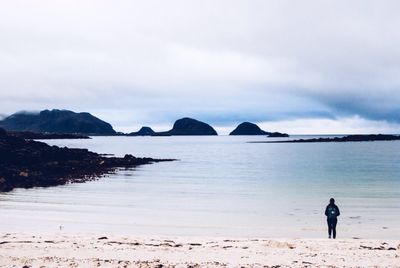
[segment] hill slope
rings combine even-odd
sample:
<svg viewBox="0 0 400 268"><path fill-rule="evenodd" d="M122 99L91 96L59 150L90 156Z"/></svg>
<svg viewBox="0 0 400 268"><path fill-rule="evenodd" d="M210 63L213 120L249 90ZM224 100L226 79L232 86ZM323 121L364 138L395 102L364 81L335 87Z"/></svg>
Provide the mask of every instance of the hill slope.
<svg viewBox="0 0 400 268"><path fill-rule="evenodd" d="M89 113L77 113L70 111L53 109L55 110L45 110L38 113L26 113L22 112L16 113L0 121L0 127L1 127L9 131L27 131L39 133L73 133L84 134L107 135L111 135L116 133L115 131L109 123L103 121Z"/></svg>

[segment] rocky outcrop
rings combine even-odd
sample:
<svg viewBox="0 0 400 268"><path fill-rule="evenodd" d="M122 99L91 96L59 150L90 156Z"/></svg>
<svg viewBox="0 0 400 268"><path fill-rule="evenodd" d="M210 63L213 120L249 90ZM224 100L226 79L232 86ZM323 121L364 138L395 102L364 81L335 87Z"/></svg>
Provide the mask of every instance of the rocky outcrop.
<svg viewBox="0 0 400 268"><path fill-rule="evenodd" d="M128 136L151 136L155 134L155 130L154 132L150 127L143 126L145 127L142 127L139 131L130 133L129 132Z"/></svg>
<svg viewBox="0 0 400 268"><path fill-rule="evenodd" d="M162 161L172 161L168 159L137 158L131 155L126 155L122 158L118 157L105 157L96 153L88 151L87 149L76 149L62 148L55 146L50 146L44 143L8 135L3 129L0 129L0 191L9 191L15 188L45 187L77 182L84 182L114 171L118 168L131 168L139 165L152 163Z"/></svg>
<svg viewBox="0 0 400 268"><path fill-rule="evenodd" d="M81 135L73 134L68 134L48 133L44 133L24 132L9 132L7 133L11 136L18 137L25 139L45 140L46 139L90 139L90 137Z"/></svg>
<svg viewBox="0 0 400 268"><path fill-rule="evenodd" d="M266 135L269 137L289 137L289 135L285 133L275 132L268 132L263 130L257 125L253 123L248 122L244 122L240 124L228 135Z"/></svg>
<svg viewBox="0 0 400 268"><path fill-rule="evenodd" d="M306 143L327 142L355 142L376 141L391 141L400 140L400 136L398 135L373 134L369 135L350 135L342 137L326 138L322 138L302 139L294 140L274 141L270 141L250 142L253 143Z"/></svg>
<svg viewBox="0 0 400 268"><path fill-rule="evenodd" d="M266 136L271 137L289 137L289 134L285 133L275 132L271 132L273 133L270 133Z"/></svg>
<svg viewBox="0 0 400 268"><path fill-rule="evenodd" d="M264 131L257 125L253 123L248 122L244 122L240 124L228 135L267 135L270 133L265 131Z"/></svg>
<svg viewBox="0 0 400 268"><path fill-rule="evenodd" d="M89 113L77 113L66 110L45 110L38 113L32 113L22 112L16 113L0 121L0 127L1 127L9 131L26 131L38 133L55 133L72 134L95 135L114 135L116 132L109 123L103 121Z"/></svg>
<svg viewBox="0 0 400 268"><path fill-rule="evenodd" d="M184 118L177 120L174 124L172 129L168 131L164 132L159 132L154 135L156 136L171 136L194 135L218 135L216 131L209 125L203 122L190 118Z"/></svg>

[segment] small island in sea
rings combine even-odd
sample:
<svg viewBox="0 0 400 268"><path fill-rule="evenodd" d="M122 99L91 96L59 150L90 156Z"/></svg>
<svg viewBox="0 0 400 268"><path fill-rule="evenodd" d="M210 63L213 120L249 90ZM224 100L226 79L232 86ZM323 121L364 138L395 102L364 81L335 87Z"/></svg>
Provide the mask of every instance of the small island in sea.
<svg viewBox="0 0 400 268"><path fill-rule="evenodd" d="M155 134L156 133L153 129L149 128L151 127L143 126L140 130L136 132L132 132L126 135L129 136L151 136Z"/></svg>
<svg viewBox="0 0 400 268"><path fill-rule="evenodd" d="M268 132L263 130L257 125L253 123L248 122L244 122L240 124L228 135L234 136L237 135L266 135L269 137L289 137L289 135L285 133L275 132Z"/></svg>
<svg viewBox="0 0 400 268"><path fill-rule="evenodd" d="M153 136L214 136L218 135L214 128L212 127L208 124L198 120L191 118L186 117L180 119L175 122L172 129L168 131L154 133Z"/></svg>

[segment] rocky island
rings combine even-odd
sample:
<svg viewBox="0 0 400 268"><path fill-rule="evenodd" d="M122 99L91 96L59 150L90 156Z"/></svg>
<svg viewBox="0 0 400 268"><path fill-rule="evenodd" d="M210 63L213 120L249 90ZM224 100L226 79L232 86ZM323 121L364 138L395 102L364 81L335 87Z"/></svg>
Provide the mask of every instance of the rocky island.
<svg viewBox="0 0 400 268"><path fill-rule="evenodd" d="M398 135L375 134L369 134L371 135L348 135L343 137L323 138L301 139L296 140L274 141L259 141L249 142L252 143L306 143L327 142L356 142L377 141L391 141L400 140L400 136Z"/></svg>
<svg viewBox="0 0 400 268"><path fill-rule="evenodd" d="M163 161L174 161L171 159L137 158L131 155L126 155L123 157L105 157L96 153L88 151L87 149L76 149L62 148L55 146L50 146L45 143L25 139L7 134L6 130L0 129L0 192L9 191L18 188L46 187L51 186L62 185L67 183L84 182L106 174L114 172L119 168L132 168L140 165Z"/></svg>
<svg viewBox="0 0 400 268"><path fill-rule="evenodd" d="M172 129L168 131L164 132L158 132L153 135L154 136L170 136L199 135L203 136L208 135L218 135L216 131L209 125L203 122L199 121L195 119L185 117L185 118L180 119L175 122Z"/></svg>
<svg viewBox="0 0 400 268"><path fill-rule="evenodd" d="M11 115L0 121L0 127L8 131L12 131L25 132L25 131L37 133L55 133L70 134L93 135L115 135L116 132L109 123L103 121L89 113L81 112L83 113L76 113L72 111L55 109L51 110L45 110L38 113L20 112Z"/></svg>
<svg viewBox="0 0 400 268"><path fill-rule="evenodd" d="M155 130L154 132L150 127L143 126L139 131L135 132L133 132L126 135L128 136L151 136L155 134Z"/></svg>
<svg viewBox="0 0 400 268"><path fill-rule="evenodd" d="M240 124L228 135L266 135L269 137L289 137L289 135L285 133L275 132L268 132L263 130L257 125L253 123L248 122L244 122Z"/></svg>
<svg viewBox="0 0 400 268"><path fill-rule="evenodd" d="M289 134L285 133L275 132L270 132L267 136L271 138L282 137L290 137Z"/></svg>

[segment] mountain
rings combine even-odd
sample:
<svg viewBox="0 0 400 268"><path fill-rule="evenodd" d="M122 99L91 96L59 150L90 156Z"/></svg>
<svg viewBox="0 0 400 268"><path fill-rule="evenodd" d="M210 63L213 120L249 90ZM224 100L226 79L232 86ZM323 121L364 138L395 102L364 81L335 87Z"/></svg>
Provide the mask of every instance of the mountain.
<svg viewBox="0 0 400 268"><path fill-rule="evenodd" d="M155 132L149 127L143 126L139 131L130 133L129 132L128 136L151 136L155 134Z"/></svg>
<svg viewBox="0 0 400 268"><path fill-rule="evenodd" d="M240 124L228 135L266 135L269 137L289 137L289 135L285 133L275 132L267 132L263 130L257 125L253 123L248 122L244 122Z"/></svg>
<svg viewBox="0 0 400 268"><path fill-rule="evenodd" d="M7 117L0 121L0 127L1 127L9 131L27 131L39 133L67 133L82 134L105 135L112 135L116 133L115 131L109 123L103 121L89 113L77 113L70 111L53 109L55 110L45 110L38 113L19 112Z"/></svg>
<svg viewBox="0 0 400 268"><path fill-rule="evenodd" d="M209 125L203 122L190 118L186 117L178 120L175 122L172 129L168 131L164 132L159 132L154 135L155 136L169 136L192 135L218 135L216 131Z"/></svg>

